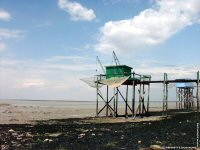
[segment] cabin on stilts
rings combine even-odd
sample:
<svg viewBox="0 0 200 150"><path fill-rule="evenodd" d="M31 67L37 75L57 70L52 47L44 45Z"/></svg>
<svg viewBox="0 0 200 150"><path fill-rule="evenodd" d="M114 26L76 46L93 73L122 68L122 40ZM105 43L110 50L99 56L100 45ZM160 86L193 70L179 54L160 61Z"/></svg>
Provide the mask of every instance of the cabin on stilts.
<svg viewBox="0 0 200 150"><path fill-rule="evenodd" d="M142 74L135 73L132 67L125 65L120 64L115 52L113 52L113 58L115 62L115 65L105 66L106 70L97 56L97 61L98 61L103 71L103 74L97 74L92 78L88 78L80 79L95 89L96 87L96 116L101 116L101 112L105 112L106 117L111 116L115 117L124 116L127 118L130 116L132 117L141 116L148 116L150 112L149 108L150 104L150 85L152 84L163 83L163 88L162 115L167 117L168 113L168 93L169 84L174 83L176 84L176 88L177 102L178 109L190 109L194 107L194 99L196 98L195 104L196 102L197 117L199 114L199 86L200 74L198 70L197 75L197 79L182 79L168 80L168 74L164 72L164 76L163 80L152 80L151 76ZM123 113L119 107L119 102L123 102L125 108ZM102 86L106 86L106 92L101 91ZM196 83L196 96L193 95L195 89L194 83ZM138 93L138 98L136 98L136 92ZM136 87L139 89L136 91ZM138 99L138 101L135 100Z"/></svg>

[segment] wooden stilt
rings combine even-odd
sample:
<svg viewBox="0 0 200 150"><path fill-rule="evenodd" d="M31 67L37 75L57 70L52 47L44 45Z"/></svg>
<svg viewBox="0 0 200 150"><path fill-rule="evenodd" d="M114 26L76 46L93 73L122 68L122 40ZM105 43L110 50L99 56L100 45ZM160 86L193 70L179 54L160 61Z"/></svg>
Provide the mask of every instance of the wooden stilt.
<svg viewBox="0 0 200 150"><path fill-rule="evenodd" d="M114 96L113 103L114 113L114 117L116 117L116 105L115 107L116 102L116 98L115 87L114 90Z"/></svg>
<svg viewBox="0 0 200 150"><path fill-rule="evenodd" d="M144 110L145 112L144 108L145 110L144 105L144 100L145 88L144 83L142 86L142 115L144 115Z"/></svg>
<svg viewBox="0 0 200 150"><path fill-rule="evenodd" d="M164 73L164 82L163 87L164 85L163 92L163 115L167 115L168 105L168 91L167 78L167 73Z"/></svg>
<svg viewBox="0 0 200 150"><path fill-rule="evenodd" d="M139 115L141 115L141 104L142 100L141 91L141 84L140 82L139 92ZM141 74L140 76L140 80L141 82Z"/></svg>
<svg viewBox="0 0 200 150"><path fill-rule="evenodd" d="M199 103L199 84L200 76L200 72L198 70L197 75L197 90L196 94L197 100L197 118L199 122L199 106L200 108Z"/></svg>
<svg viewBox="0 0 200 150"><path fill-rule="evenodd" d="M97 81L96 94L96 118L98 115L98 97L99 93L98 95L99 90L98 85L98 78L97 76Z"/></svg>
<svg viewBox="0 0 200 150"><path fill-rule="evenodd" d="M107 88L107 92L106 105L107 103L106 110L106 117L108 117L108 106L109 108L108 103L108 85Z"/></svg>
<svg viewBox="0 0 200 150"><path fill-rule="evenodd" d="M126 96L125 109L125 116L127 119L128 115L127 109L128 105L128 86L127 84L126 92Z"/></svg>
<svg viewBox="0 0 200 150"><path fill-rule="evenodd" d="M148 90L147 103L147 112L149 115L149 106L150 94L150 84L148 84Z"/></svg>
<svg viewBox="0 0 200 150"><path fill-rule="evenodd" d="M116 89L117 89L116 93L117 91L116 98L116 118L118 115L118 86Z"/></svg>
<svg viewBox="0 0 200 150"><path fill-rule="evenodd" d="M135 81L133 79L133 91L132 95L133 93L132 98L132 118L135 114Z"/></svg>

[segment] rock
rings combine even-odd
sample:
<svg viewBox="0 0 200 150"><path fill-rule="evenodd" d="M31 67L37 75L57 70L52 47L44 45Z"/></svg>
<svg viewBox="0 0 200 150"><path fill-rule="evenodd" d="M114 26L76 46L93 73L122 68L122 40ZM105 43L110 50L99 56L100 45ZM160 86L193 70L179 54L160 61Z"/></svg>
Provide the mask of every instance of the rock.
<svg viewBox="0 0 200 150"><path fill-rule="evenodd" d="M95 134L93 133L90 135L95 136Z"/></svg>
<svg viewBox="0 0 200 150"><path fill-rule="evenodd" d="M22 137L17 137L17 140L22 140Z"/></svg>
<svg viewBox="0 0 200 150"><path fill-rule="evenodd" d="M7 132L12 133L16 132L12 129L11 129Z"/></svg>
<svg viewBox="0 0 200 150"><path fill-rule="evenodd" d="M46 139L42 142L53 142L53 140L51 139Z"/></svg>
<svg viewBox="0 0 200 150"><path fill-rule="evenodd" d="M28 131L26 134L26 137L32 138L34 136L32 135L31 135Z"/></svg>
<svg viewBox="0 0 200 150"><path fill-rule="evenodd" d="M138 143L139 144L141 144L143 142L139 140Z"/></svg>
<svg viewBox="0 0 200 150"><path fill-rule="evenodd" d="M164 148L159 145L151 145L150 148L152 150L164 150Z"/></svg>
<svg viewBox="0 0 200 150"><path fill-rule="evenodd" d="M162 144L162 142L160 141L155 141L156 144Z"/></svg>
<svg viewBox="0 0 200 150"><path fill-rule="evenodd" d="M23 145L19 144L15 147L19 147L18 148L22 146Z"/></svg>
<svg viewBox="0 0 200 150"><path fill-rule="evenodd" d="M11 134L12 136L16 137L18 134L15 132Z"/></svg>
<svg viewBox="0 0 200 150"><path fill-rule="evenodd" d="M85 133L83 133L78 136L79 139L84 137L85 135Z"/></svg>
<svg viewBox="0 0 200 150"><path fill-rule="evenodd" d="M57 137L63 134L61 133L53 133L48 135L51 137Z"/></svg>
<svg viewBox="0 0 200 150"><path fill-rule="evenodd" d="M188 135L185 133L181 133L182 136Z"/></svg>

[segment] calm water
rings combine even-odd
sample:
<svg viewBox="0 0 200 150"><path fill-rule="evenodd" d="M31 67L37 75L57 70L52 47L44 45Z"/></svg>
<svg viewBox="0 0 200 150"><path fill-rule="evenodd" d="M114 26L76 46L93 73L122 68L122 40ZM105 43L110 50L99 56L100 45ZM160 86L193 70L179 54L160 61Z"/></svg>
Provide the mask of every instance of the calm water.
<svg viewBox="0 0 200 150"><path fill-rule="evenodd" d="M70 101L52 100L0 100L0 102L4 103L8 103L13 105L22 106L33 106L38 107L36 106L43 107L48 107L65 108L70 108L93 109L96 107L96 102L94 101ZM150 101L150 108L162 108L162 101ZM168 108L171 109L176 108L176 102L174 101L169 101L168 104ZM125 106L125 103L122 101L119 101L118 105L121 109L122 108ZM104 104L104 102L102 101L99 102L99 107L102 107ZM110 104L112 107L113 103L113 102L111 102ZM130 107L132 105L130 101L129 103ZM138 102L136 102L136 107L138 104Z"/></svg>

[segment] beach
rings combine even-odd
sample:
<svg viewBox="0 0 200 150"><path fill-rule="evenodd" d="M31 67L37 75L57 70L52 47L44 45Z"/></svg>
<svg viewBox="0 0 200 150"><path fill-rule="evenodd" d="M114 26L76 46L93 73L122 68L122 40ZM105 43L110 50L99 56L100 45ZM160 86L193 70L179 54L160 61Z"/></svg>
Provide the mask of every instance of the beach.
<svg viewBox="0 0 200 150"><path fill-rule="evenodd" d="M159 111L153 111L149 117L137 117L134 119L130 116L127 120L123 117L116 118L110 117L109 118L103 117L95 117L95 103L86 103L87 107L82 105L77 107L77 103L64 103L68 106L63 106L63 102L59 105L54 104L60 102L35 102L37 101L27 103L22 101L16 103L14 102L4 101L0 103L0 137L1 149L71 149L128 149L141 149L148 148L153 145L156 145L166 149L178 148L182 147L182 149L196 149L198 140L197 136L198 128L198 123L196 113L193 111L181 111L169 110L169 114L168 117L163 117Z"/></svg>

